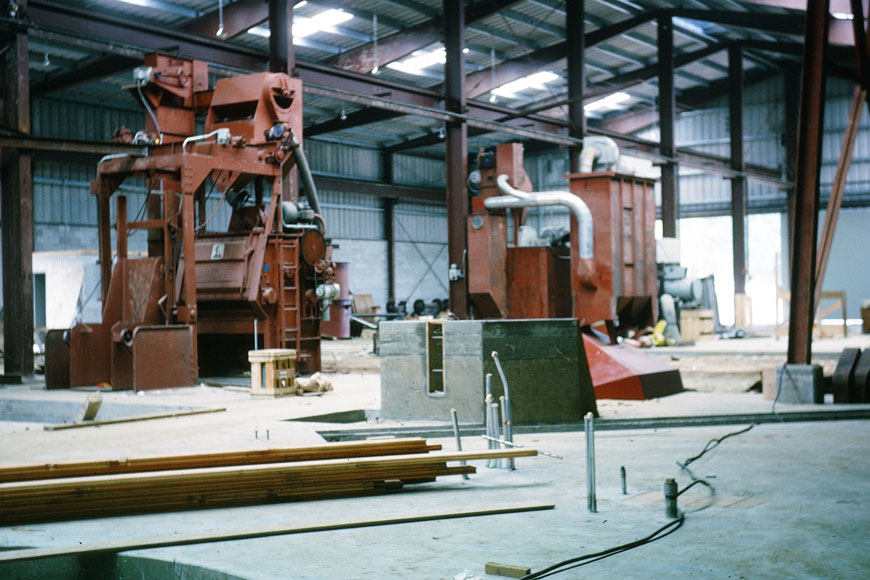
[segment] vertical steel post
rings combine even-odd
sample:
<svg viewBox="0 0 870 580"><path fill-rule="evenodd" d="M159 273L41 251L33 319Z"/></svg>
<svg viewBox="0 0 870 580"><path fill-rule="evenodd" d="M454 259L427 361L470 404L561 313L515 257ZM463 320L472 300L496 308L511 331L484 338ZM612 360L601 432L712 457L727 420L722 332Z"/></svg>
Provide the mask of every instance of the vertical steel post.
<svg viewBox="0 0 870 580"><path fill-rule="evenodd" d="M811 360L811 343L814 312L816 249L825 95L826 75L824 69L827 41L829 9L829 0L808 3L805 18L805 31L799 114L797 155L796 166L794 230L791 253L791 290L787 363L792 364L809 364Z"/></svg>
<svg viewBox="0 0 870 580"><path fill-rule="evenodd" d="M586 121L584 111L583 95L585 91L585 13L584 0L567 0L565 5L566 13L567 56L568 108L569 136L580 139L585 138L586 128ZM579 171L579 158L581 147L573 145L569 150L569 172L574 173Z"/></svg>
<svg viewBox="0 0 870 580"><path fill-rule="evenodd" d="M673 28L671 16L663 16L658 19L658 64L659 98L660 148L661 154L676 159L675 131L676 112L674 75ZM679 197L678 166L676 162L661 164L661 213L664 237L677 237L677 222L679 215Z"/></svg>
<svg viewBox="0 0 870 580"><path fill-rule="evenodd" d="M796 177L797 141L797 127L799 115L800 80L800 70L795 66L786 66L784 73L783 81L784 97L784 123L783 142L785 153L785 179L794 184ZM790 279L790 258L793 245L792 239L794 227L795 194L794 185L787 190L786 218L787 230L781 234L787 241L782 259L783 269L782 279L776 281L784 288L788 286L786 280Z"/></svg>
<svg viewBox="0 0 870 580"><path fill-rule="evenodd" d="M448 264L455 264L465 272L465 254L467 247L467 237L468 195L466 187L467 171L467 127L464 121L446 122L446 187L448 234ZM465 10L463 0L443 0L444 22L444 43L446 51L445 78L445 109L451 112L466 113L464 40L465 22ZM460 319L467 318L469 306L467 278L463 277L449 282L449 295L450 309Z"/></svg>
<svg viewBox="0 0 870 580"><path fill-rule="evenodd" d="M0 210L2 217L2 274L4 339L4 375L8 381L18 381L20 376L34 374L33 337L34 319L32 258L34 241L32 164L30 155L22 150L7 148L0 150L0 188L2 195ZM18 29L14 24L0 28L0 36L4 39L0 44L0 80L0 126L28 135L31 131L28 56L28 38L24 27Z"/></svg>
<svg viewBox="0 0 870 580"><path fill-rule="evenodd" d="M586 430L586 506L589 510L589 513L598 513L598 499L595 492L595 416L591 413L586 413L586 417L584 417L583 424Z"/></svg>
<svg viewBox="0 0 870 580"><path fill-rule="evenodd" d="M744 312L742 304L745 299L746 285L746 243L747 181L744 175L731 178L731 210L735 316L735 325L745 325L748 321L737 318ZM729 125L731 168L742 173L745 172L743 106L744 97L743 90L744 79L741 47L732 45L728 50L729 63L728 68L729 90Z"/></svg>
<svg viewBox="0 0 870 580"><path fill-rule="evenodd" d="M387 279L388 301L395 302L396 298L396 259L395 236L394 219L395 221L395 207L397 203L397 199L387 197L383 199L384 238L386 242L387 260Z"/></svg>
<svg viewBox="0 0 870 580"><path fill-rule="evenodd" d="M269 0L269 62L270 72L282 72L295 76L295 55L292 42L292 10L293 2L286 0Z"/></svg>
<svg viewBox="0 0 870 580"><path fill-rule="evenodd" d="M451 413L451 417L456 445L458 453L462 451L462 446L460 434L459 427L457 412L455 408L451 408L450 413ZM468 474L463 474L462 476L464 480L468 480L469 478ZM461 466L465 466L467 462L463 461L459 461Z"/></svg>

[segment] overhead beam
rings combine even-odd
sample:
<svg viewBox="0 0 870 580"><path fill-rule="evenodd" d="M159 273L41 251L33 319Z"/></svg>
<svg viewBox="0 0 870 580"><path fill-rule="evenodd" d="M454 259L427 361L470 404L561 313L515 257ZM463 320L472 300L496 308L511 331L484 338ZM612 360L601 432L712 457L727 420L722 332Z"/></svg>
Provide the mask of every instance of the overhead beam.
<svg viewBox="0 0 870 580"><path fill-rule="evenodd" d="M385 198L411 199L420 201L445 202L445 193L443 189L418 187L391 183L385 183L349 178L322 175L315 171L313 173L316 188L326 191L337 191L367 195Z"/></svg>
<svg viewBox="0 0 870 580"><path fill-rule="evenodd" d="M185 31L154 27L152 23L145 21L131 21L47 0L31 0L28 5L27 14L35 26L75 36L85 36L123 45L135 44L148 51L175 51L186 57L248 71L261 71L266 69L267 55L259 51L216 39L192 35Z"/></svg>
<svg viewBox="0 0 870 580"><path fill-rule="evenodd" d="M134 58L121 55L110 55L99 58L95 61L74 68L66 72L51 76L31 87L31 96L35 98L56 90L68 88L110 76L135 67L141 64L142 60L138 58Z"/></svg>
<svg viewBox="0 0 870 580"><path fill-rule="evenodd" d="M676 8L669 11L671 16L688 19L753 29L776 33L800 35L803 31L804 19L804 14L792 14L714 10Z"/></svg>
<svg viewBox="0 0 870 580"><path fill-rule="evenodd" d="M811 344L814 313L816 246L818 223L819 195L823 132L826 75L824 69L827 38L828 0L809 1L806 16L804 43L803 70L801 81L796 169L794 230L792 235L789 334L787 362L791 364L811 364Z"/></svg>
<svg viewBox="0 0 870 580"><path fill-rule="evenodd" d="M436 17L358 47L346 51L327 60L327 64L348 70L366 73L371 72L373 69L401 59L429 45L442 40L444 21L442 17ZM466 26L469 26L516 3L519 0L489 0L471 3L465 10Z"/></svg>
<svg viewBox="0 0 870 580"><path fill-rule="evenodd" d="M269 0L238 0L232 3L226 3L223 7L223 35L218 37L218 32L220 25L220 17L218 8L187 23L180 28L190 33L205 37L220 38L224 40L230 40L244 33L251 28L260 25L269 19Z"/></svg>
<svg viewBox="0 0 870 580"><path fill-rule="evenodd" d="M466 80L467 98L472 99L487 93L493 89L506 83L539 71L540 69L567 56L568 46L567 40L535 51L526 55L501 63L492 69L485 69L469 74ZM624 20L615 24L600 28L585 34L585 47L590 47L627 31L653 19L658 12L650 12Z"/></svg>

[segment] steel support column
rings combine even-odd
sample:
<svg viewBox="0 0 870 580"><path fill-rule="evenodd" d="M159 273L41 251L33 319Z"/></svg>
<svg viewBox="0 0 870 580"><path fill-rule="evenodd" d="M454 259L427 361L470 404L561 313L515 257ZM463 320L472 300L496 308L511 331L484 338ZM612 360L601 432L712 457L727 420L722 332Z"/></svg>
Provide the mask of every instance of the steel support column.
<svg viewBox="0 0 870 580"><path fill-rule="evenodd" d="M585 43L584 23L585 15L584 0L566 0L567 64L569 136L579 139L585 138L586 126L583 98L586 86L584 59ZM569 150L569 172L574 173L579 171L579 157L582 146L572 146Z"/></svg>
<svg viewBox="0 0 870 580"><path fill-rule="evenodd" d="M2 247L4 347L4 373L7 380L17 380L22 375L31 375L34 370L33 342L34 320L32 257L33 249L33 187L31 158L28 152L4 147L0 152L0 214L2 218ZM26 135L30 133L30 111L28 53L28 41L26 30L11 26L0 30L0 35L6 39L0 47L0 61L2 65L0 89L0 123L3 127Z"/></svg>
<svg viewBox="0 0 870 580"><path fill-rule="evenodd" d="M675 129L675 114L676 108L674 76L673 27L670 15L658 18L658 63L659 97L660 149L662 155L672 158L676 158ZM678 171L678 163L663 163L661 167L661 211L664 237L677 237L677 223L679 210Z"/></svg>
<svg viewBox="0 0 870 580"><path fill-rule="evenodd" d="M463 120L446 121L446 182L448 237L448 261L464 271L467 242L466 224L468 212L468 196L466 188L467 162L467 126ZM444 43L446 50L445 81L445 109L452 112L464 114L466 110L464 40L465 21L464 4L461 0L444 0L443 7L445 16ZM468 287L466 277L450 282L449 289L450 310L462 320L468 316Z"/></svg>
<svg viewBox="0 0 870 580"><path fill-rule="evenodd" d="M292 0L269 0L269 27L270 31L269 44L269 64L270 72L283 72L295 77L295 59L292 36Z"/></svg>
<svg viewBox="0 0 870 580"><path fill-rule="evenodd" d="M729 124L731 168L740 172L745 171L743 112L743 81L742 50L736 46L731 46L728 51L729 61ZM746 179L743 175L731 178L731 208L735 305L745 296L746 274L746 206L747 200ZM737 321L738 325L745 324L745 321Z"/></svg>
<svg viewBox="0 0 870 580"><path fill-rule="evenodd" d="M811 343L814 312L813 304L815 275L820 176L822 148L826 75L824 69L828 27L829 0L808 3L806 13L803 64L801 83L796 166L794 227L791 252L791 285L789 339L787 358L788 364L809 364L811 360Z"/></svg>
<svg viewBox="0 0 870 580"><path fill-rule="evenodd" d="M395 291L396 285L396 253L394 219L395 221L395 207L397 203L397 198L383 198L384 237L386 241L387 251L387 279L388 301L395 303L396 297Z"/></svg>
<svg viewBox="0 0 870 580"><path fill-rule="evenodd" d="M783 140L783 144L785 152L785 177L787 181L794 184L796 175L797 143L797 127L799 115L800 81L800 71L792 66L787 66L784 73L784 112L785 118ZM796 196L794 186L786 190L787 200L786 231L781 234L787 241L785 254L782 258L783 270L782 280L777 281L783 288L787 286L786 282L790 277L791 250L793 246L794 218L795 200Z"/></svg>

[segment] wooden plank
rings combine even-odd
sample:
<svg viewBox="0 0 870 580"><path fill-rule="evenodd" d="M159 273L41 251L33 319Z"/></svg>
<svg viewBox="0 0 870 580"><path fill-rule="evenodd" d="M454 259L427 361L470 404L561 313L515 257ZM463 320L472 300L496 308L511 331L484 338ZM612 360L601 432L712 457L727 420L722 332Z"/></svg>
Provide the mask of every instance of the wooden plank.
<svg viewBox="0 0 870 580"><path fill-rule="evenodd" d="M501 564L493 562L487 562L485 565L485 574L497 575L514 578L520 578L531 573L531 569L528 567L505 564Z"/></svg>
<svg viewBox="0 0 870 580"><path fill-rule="evenodd" d="M108 476L78 477L46 482L38 481L0 484L0 499L4 499L17 492L25 490L56 490L86 487L91 490L107 487L114 489L134 487L138 484L161 484L176 485L187 482L196 482L213 478L233 478L248 475L280 474L284 476L308 472L324 474L360 471L374 468L399 465L405 467L452 461L464 461L503 458L533 457L537 455L537 449L501 449L465 452L430 454L418 454L372 459L340 459L239 467L235 466L157 472L145 474L123 474Z"/></svg>
<svg viewBox="0 0 870 580"><path fill-rule="evenodd" d="M92 421L85 423L75 423L55 425L45 425L43 430L50 431L64 430L85 427L99 426L124 423L167 418L174 418L184 416L213 413L226 411L226 408L214 408L212 409L205 409L162 414L146 415L122 418L112 420L96 421Z"/></svg>
<svg viewBox="0 0 870 580"><path fill-rule="evenodd" d="M259 449L234 452L224 452L188 455L117 458L81 462L24 464L0 467L0 483L62 478L198 468L239 465L247 465L374 456L416 454L442 450L440 445L431 445L420 437L377 441L362 441L351 443L332 443L327 445L287 448Z"/></svg>
<svg viewBox="0 0 870 580"><path fill-rule="evenodd" d="M380 518L363 520L357 519L344 519L288 525L270 525L227 530L184 533L124 539L59 547L26 549L0 552L0 562L11 562L42 559L63 556L109 554L126 551L257 538L273 536L328 531L461 518L509 514L554 509L554 504L513 503L491 506L466 508L449 511L430 511L391 515Z"/></svg>
<svg viewBox="0 0 870 580"><path fill-rule="evenodd" d="M76 419L76 423L81 423L85 421L91 422L95 419L103 400L102 393L98 391L98 392L89 393L78 414Z"/></svg>
<svg viewBox="0 0 870 580"><path fill-rule="evenodd" d="M429 481L439 476L474 473L474 467L447 467L447 462L502 457L535 456L537 452L531 449L518 449L457 453L425 454L371 458L336 459L260 465L219 467L143 473L129 473L0 484L0 526L46 521L138 513L266 503L382 492L384 483L393 480L406 482Z"/></svg>

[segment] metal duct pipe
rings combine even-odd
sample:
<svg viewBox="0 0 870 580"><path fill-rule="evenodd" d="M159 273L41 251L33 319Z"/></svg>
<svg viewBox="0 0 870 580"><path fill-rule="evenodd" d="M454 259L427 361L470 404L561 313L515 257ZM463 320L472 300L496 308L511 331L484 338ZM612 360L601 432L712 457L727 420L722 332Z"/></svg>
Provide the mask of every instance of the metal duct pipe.
<svg viewBox="0 0 870 580"><path fill-rule="evenodd" d="M295 147L294 153L296 158L296 164L298 168L300 177L304 186L306 197L312 210L314 210L315 214L322 215L320 208L315 185L307 160L301 145L294 136L292 142Z"/></svg>
<svg viewBox="0 0 870 580"><path fill-rule="evenodd" d="M551 191L527 193L517 190L508 184L508 176L503 174L497 178L499 189L507 195L499 197L488 197L483 204L489 209L511 209L559 205L567 207L571 210L578 222L579 254L580 259L594 259L594 228L592 215L588 207L582 199L566 191Z"/></svg>

